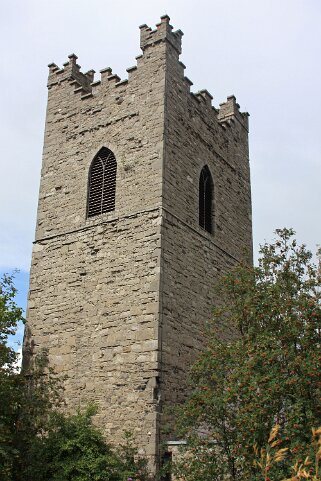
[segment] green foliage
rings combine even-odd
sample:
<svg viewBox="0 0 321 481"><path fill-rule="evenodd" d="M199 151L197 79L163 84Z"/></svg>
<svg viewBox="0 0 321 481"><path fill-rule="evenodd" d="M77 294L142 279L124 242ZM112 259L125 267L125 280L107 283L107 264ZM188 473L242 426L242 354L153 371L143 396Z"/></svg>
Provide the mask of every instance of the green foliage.
<svg viewBox="0 0 321 481"><path fill-rule="evenodd" d="M22 309L17 306L15 302L16 291L13 281L13 276L4 275L0 282L0 479L5 481L20 480L26 481L25 472L29 463L31 447L35 439L45 430L50 411L61 402L59 396L60 388L59 383L54 378L48 367L47 357L45 352L35 358L32 372L21 374L17 368L18 355L8 344L8 336L15 334L18 322L24 320L22 316Z"/></svg>
<svg viewBox="0 0 321 481"><path fill-rule="evenodd" d="M29 473L36 463L37 455L36 447L39 447L39 440L48 432L51 422L52 416L55 416L56 410L62 403L61 397L62 393L62 388L60 380L55 378L53 371L48 367L48 356L44 349L40 354L34 357L32 367L27 371L18 374L19 384L19 394L20 402L15 416L12 420L15 427L13 437L13 441L17 454L13 464L12 473L12 481L34 481L34 476Z"/></svg>
<svg viewBox="0 0 321 481"><path fill-rule="evenodd" d="M119 464L116 456L105 442L101 433L91 424L91 418L96 410L91 406L83 413L79 412L75 415L69 417L54 412L48 424L48 431L34 440L33 448L30 453L33 461L29 464L28 479L36 481L48 480L53 481L65 481L69 480L78 481L116 481L120 480L118 472Z"/></svg>
<svg viewBox="0 0 321 481"><path fill-rule="evenodd" d="M8 336L14 334L16 330L17 324L19 321L23 320L22 313L22 309L17 306L14 300L16 293L16 289L13 283L13 276L5 274L0 281L0 363L1 375L11 373L15 368L15 363L17 359L17 355L14 350L7 345Z"/></svg>
<svg viewBox="0 0 321 481"><path fill-rule="evenodd" d="M217 297L222 302L214 311L213 321L209 325L209 345L193 368L192 375L193 393L184 407L184 414L181 422L184 436L189 436L198 449L207 450L209 463L201 463L202 472L207 469L212 470L214 479L252 480L261 479L254 460L253 444L259 449L265 446L265 442L273 425L278 424L283 437L288 443L289 453L294 453L303 457L309 454L309 443L311 428L321 424L321 345L320 266L313 265L311 253L303 246L297 246L292 229L277 230L278 238L274 244L262 246L258 268L240 265L221 281ZM189 475L190 465L198 461L194 459L188 463L181 463L181 473L185 479L198 481L207 477L203 473L201 477ZM276 466L280 479L290 473L287 458Z"/></svg>
<svg viewBox="0 0 321 481"><path fill-rule="evenodd" d="M179 453L175 455L174 461L167 467L167 471L174 475L174 479L178 479L181 481L211 481L219 479L225 479L226 471L225 466L221 465L219 456L217 454L213 455L216 448L213 442L210 438L200 438L196 436L190 435L188 441L188 445L181 448Z"/></svg>
<svg viewBox="0 0 321 481"><path fill-rule="evenodd" d="M125 481L129 477L138 478L143 481L147 479L146 465L144 460L137 459L137 449L133 447L131 435L127 434L125 444L116 450L107 444L102 434L92 423L92 417L97 411L96 406L90 405L83 413L79 412L75 415L66 416L57 412L53 412L48 423L47 432L33 439L32 448L29 453L30 459L27 469L24 474L24 479L32 481Z"/></svg>
<svg viewBox="0 0 321 481"><path fill-rule="evenodd" d="M7 345L8 336L14 334L19 321L23 320L22 311L16 304L14 300L16 292L13 282L13 277L5 274L0 281L0 479L10 479L13 462L17 455L17 451L14 444L15 422L21 401L20 393L21 391L21 379L16 370L17 355L13 349Z"/></svg>

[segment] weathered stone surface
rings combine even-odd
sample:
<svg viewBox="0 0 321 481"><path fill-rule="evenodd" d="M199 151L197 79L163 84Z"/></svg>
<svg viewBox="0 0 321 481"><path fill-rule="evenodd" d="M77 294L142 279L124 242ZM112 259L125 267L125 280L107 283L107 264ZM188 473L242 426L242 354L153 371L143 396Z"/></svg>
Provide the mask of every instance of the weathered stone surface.
<svg viewBox="0 0 321 481"><path fill-rule="evenodd" d="M128 81L120 81L109 68L101 71L101 81L93 82L93 71L82 74L73 54L62 70L51 63L48 83L49 91L37 224L31 272L28 312L28 327L24 342L25 362L42 347L48 348L50 362L56 371L67 376L64 388L68 410L95 400L100 407L95 421L113 441L119 441L125 430L132 431L138 443L153 460L159 456L163 412L186 396L186 378L190 365L204 345L202 329L216 301L213 291L214 282L241 257L245 246L251 258L252 243L247 114L240 113L234 97L230 96L218 111L211 106L211 96L205 89L195 95L190 92L191 83L184 75L184 66L179 60L182 32L173 32L168 17L164 15L154 31L145 26L141 26L141 47L144 53L137 58L137 67L130 68ZM116 211L87 219L86 214L89 167L95 155L104 146L112 150L117 160ZM213 235L198 226L199 173L205 164L210 168L214 183L214 204Z"/></svg>

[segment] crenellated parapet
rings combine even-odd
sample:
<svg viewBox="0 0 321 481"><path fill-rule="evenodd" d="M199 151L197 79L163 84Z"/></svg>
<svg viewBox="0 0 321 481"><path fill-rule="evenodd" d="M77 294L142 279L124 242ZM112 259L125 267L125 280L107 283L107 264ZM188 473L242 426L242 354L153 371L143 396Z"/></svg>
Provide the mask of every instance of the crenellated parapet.
<svg viewBox="0 0 321 481"><path fill-rule="evenodd" d="M240 106L236 101L236 97L233 95L227 97L227 101L220 104L220 108L218 112L218 119L224 128L229 126L237 120L248 132L248 122L249 112L240 112Z"/></svg>
<svg viewBox="0 0 321 481"><path fill-rule="evenodd" d="M209 107L212 108L212 104L213 96L205 89L203 89L193 94L200 103L203 103Z"/></svg>
<svg viewBox="0 0 321 481"><path fill-rule="evenodd" d="M140 46L143 53L136 57L136 65L127 68L128 78L123 80L108 67L100 70L100 79L94 80L95 70L90 70L85 73L81 72L80 67L77 63L77 56L73 54L69 55L68 60L61 69L54 63L49 64L48 89L67 81L73 87L73 91L82 101L99 95L103 92L111 92L122 87L126 88L139 74L143 77L148 78L148 72L142 70L147 68L148 59L147 50L164 42L170 46L170 51L174 53L174 58L176 74L180 79L184 91L188 93L199 108L205 112L214 121L219 123L223 129L230 128L237 125L248 131L248 118L249 114L240 112L239 106L234 95L228 96L226 102L220 104L219 110L212 105L213 97L209 91L205 89L195 92L191 92L192 81L184 73L186 67L179 59L183 34L181 30L173 31L169 15L163 15L160 21L154 30L145 24L140 26Z"/></svg>
<svg viewBox="0 0 321 481"><path fill-rule="evenodd" d="M140 46L143 51L148 47L160 42L164 41L168 41L180 55L181 51L181 43L183 32L180 30L173 32L173 27L169 24L170 18L168 15L163 15L161 18L161 22L156 25L156 29L153 30L145 24L140 26Z"/></svg>
<svg viewBox="0 0 321 481"><path fill-rule="evenodd" d="M195 93L190 92L192 98L196 101L198 106L202 108L202 105L208 112L208 116L216 119L225 131L226 128L232 128L233 126L240 125L248 132L249 127L248 122L249 112L240 112L240 106L236 101L236 97L233 95L227 97L227 101L220 104L218 109L212 105L213 96L205 89L203 89ZM183 78L189 89L192 84L187 77Z"/></svg>
<svg viewBox="0 0 321 481"><path fill-rule="evenodd" d="M63 68L60 69L55 63L48 64L49 70L48 85L48 89L52 88L54 85L58 85L63 81L67 81L74 82L77 88L86 93L91 92L91 84L94 78L95 71L91 70L85 73L80 72L81 66L77 64L77 57L74 53L68 56L69 60L63 64Z"/></svg>

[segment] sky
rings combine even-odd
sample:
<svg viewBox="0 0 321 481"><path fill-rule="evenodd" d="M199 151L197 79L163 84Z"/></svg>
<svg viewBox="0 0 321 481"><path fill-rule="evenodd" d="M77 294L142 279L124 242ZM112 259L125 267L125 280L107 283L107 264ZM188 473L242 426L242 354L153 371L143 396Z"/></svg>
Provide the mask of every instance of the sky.
<svg viewBox="0 0 321 481"><path fill-rule="evenodd" d="M83 72L93 69L97 71L109 66L123 79L127 77L126 68L135 65L135 56L140 55L138 26L145 23L154 28L161 15L168 14L174 28L184 31L182 61L186 66L185 74L193 81L193 92L206 88L214 97L213 103L216 108L228 95L235 94L242 111L250 112L250 154L252 187L254 251L256 258L259 244L272 239L275 228L294 227L298 239L314 251L321 242L320 206L321 202L321 146L320 123L321 101L320 88L321 66L321 0L161 0L90 0L0 0L1 11L0 26L1 61L0 68L0 200L2 208L0 218L0 273L20 269L16 275L19 297L16 301L25 308L36 216L47 94L46 84L48 72L47 64L54 62L61 67L70 53L76 53Z"/></svg>

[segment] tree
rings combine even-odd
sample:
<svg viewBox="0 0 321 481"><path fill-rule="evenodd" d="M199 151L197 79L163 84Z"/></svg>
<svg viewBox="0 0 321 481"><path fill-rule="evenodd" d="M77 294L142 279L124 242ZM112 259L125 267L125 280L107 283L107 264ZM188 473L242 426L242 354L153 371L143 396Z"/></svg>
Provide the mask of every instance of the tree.
<svg viewBox="0 0 321 481"><path fill-rule="evenodd" d="M180 466L180 474L187 479L197 481L211 479L256 480L262 477L254 462L255 458L254 446L258 449L265 447L270 431L275 424L280 425L280 434L289 449L289 456L272 468L271 479L280 479L290 474L291 455L301 458L309 454L311 429L321 425L321 288L320 261L318 267L312 263L312 254L303 246L297 246L292 229L276 230L278 237L274 244L261 246L258 268L243 264L236 266L221 282L217 289L221 304L214 309L213 319L208 326L209 344L191 371L192 393L184 406L181 421L182 432L190 439L191 450L195 455L188 455ZM198 462L203 473L200 478L197 469Z"/></svg>
<svg viewBox="0 0 321 481"><path fill-rule="evenodd" d="M17 455L17 451L14 444L15 420L20 403L21 380L16 371L16 366L18 357L13 348L8 345L8 336L15 333L18 322L23 320L22 313L22 309L17 306L14 300L16 294L16 290L13 283L13 277L5 274L0 281L0 479L10 479L11 472L13 463Z"/></svg>

